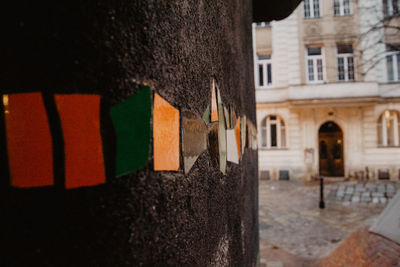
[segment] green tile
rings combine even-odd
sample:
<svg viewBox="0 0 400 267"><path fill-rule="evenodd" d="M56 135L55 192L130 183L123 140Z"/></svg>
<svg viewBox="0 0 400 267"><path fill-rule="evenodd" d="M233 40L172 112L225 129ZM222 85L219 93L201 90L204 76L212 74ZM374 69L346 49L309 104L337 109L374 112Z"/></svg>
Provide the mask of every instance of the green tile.
<svg viewBox="0 0 400 267"><path fill-rule="evenodd" d="M149 87L145 87L123 102L111 108L110 112L117 138L116 163L116 177L121 176L145 167L148 157L150 138L151 99L151 91Z"/></svg>

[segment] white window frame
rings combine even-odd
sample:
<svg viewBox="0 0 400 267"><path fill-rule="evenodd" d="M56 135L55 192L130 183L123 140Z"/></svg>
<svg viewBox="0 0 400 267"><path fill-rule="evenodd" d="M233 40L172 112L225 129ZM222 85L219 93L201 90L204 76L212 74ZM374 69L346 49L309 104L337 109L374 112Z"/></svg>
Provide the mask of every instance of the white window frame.
<svg viewBox="0 0 400 267"><path fill-rule="evenodd" d="M339 53L338 48L336 49L337 61L337 80L341 82L354 81L355 81L356 77L355 76L355 61L353 53ZM341 58L343 59L344 67L344 79L342 80L340 79L339 72L339 58ZM351 80L349 77L349 58L352 58L353 62L353 77Z"/></svg>
<svg viewBox="0 0 400 267"><path fill-rule="evenodd" d="M399 13L400 11L400 0L383 0L383 13L385 17L393 16L394 15ZM396 3L397 1L397 12L395 12L394 3ZM385 2L387 3L385 6Z"/></svg>
<svg viewBox="0 0 400 267"><path fill-rule="evenodd" d="M286 139L287 133L287 127L283 119L279 116L275 114L272 114L267 116L262 120L260 130L261 128L261 142L260 147L266 149L278 149L287 148L287 137ZM271 127L272 125L276 125L275 132L276 130L276 146L272 146L271 141ZM272 116L275 116L275 119L271 119ZM263 140L265 136L266 140ZM284 132L283 134L281 133Z"/></svg>
<svg viewBox="0 0 400 267"><path fill-rule="evenodd" d="M255 23L256 25L256 27L270 27L271 26L270 22L259 22Z"/></svg>
<svg viewBox="0 0 400 267"><path fill-rule="evenodd" d="M256 73L257 71L256 80L257 88L263 89L267 88L271 88L272 86L272 55L270 55L271 58L269 59L261 59L261 60L257 58L257 65ZM263 72L263 85L260 85L260 72L259 74L260 65L262 66ZM269 71L270 69L270 75L271 79L269 82L268 79L268 65L270 66Z"/></svg>
<svg viewBox="0 0 400 267"><path fill-rule="evenodd" d="M322 16L322 1L318 0L304 0L303 7L303 14L304 18L308 19L317 18L321 18ZM319 12L318 16L316 16L314 8L314 2L318 2L318 8ZM308 3L309 9L309 16L306 16L306 3Z"/></svg>
<svg viewBox="0 0 400 267"><path fill-rule="evenodd" d="M400 62L398 62L400 59L400 52L396 51L391 51L386 54L386 65L387 71L386 69L387 74L387 78L386 76L388 82L399 82L400 80L400 73L399 66ZM388 67L387 69L388 61L389 56L392 60L393 79L394 80L390 80L389 77L389 70Z"/></svg>
<svg viewBox="0 0 400 267"><path fill-rule="evenodd" d="M339 16L344 16L351 15L352 13L352 0L333 0L333 8L334 16L338 17ZM335 3L338 3L339 7L339 13L335 13ZM348 12L349 13L344 12L346 11L345 6L345 2L347 1L349 5Z"/></svg>
<svg viewBox="0 0 400 267"><path fill-rule="evenodd" d="M324 83L326 75L325 71L324 50L322 46L306 46L305 52L305 56L306 60L305 61L306 75L306 79L307 83L311 84L315 84ZM308 55L308 48L314 48L319 47L321 50L321 55ZM310 80L309 73L309 67L308 63L309 59L313 61L313 74L314 80ZM318 68L318 60L322 60L322 80L318 79L318 73L319 75Z"/></svg>
<svg viewBox="0 0 400 267"><path fill-rule="evenodd" d="M383 147L387 147L400 146L400 138L399 134L400 130L399 112L395 110L385 110L380 116L378 120L378 126L377 124L378 129L381 133L381 139L380 141L378 137L378 146ZM390 133L388 132L387 123L387 119L392 120L393 124L394 137L393 144L389 144L388 141L388 136Z"/></svg>

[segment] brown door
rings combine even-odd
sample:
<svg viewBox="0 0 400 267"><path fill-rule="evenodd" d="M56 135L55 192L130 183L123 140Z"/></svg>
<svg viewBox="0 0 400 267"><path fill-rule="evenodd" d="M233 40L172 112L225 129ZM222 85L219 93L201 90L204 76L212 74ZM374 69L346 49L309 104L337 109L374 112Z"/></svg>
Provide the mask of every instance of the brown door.
<svg viewBox="0 0 400 267"><path fill-rule="evenodd" d="M319 167L320 175L325 176L344 176L343 144L343 135L342 131L338 125L332 121L328 121L320 127L319 132Z"/></svg>

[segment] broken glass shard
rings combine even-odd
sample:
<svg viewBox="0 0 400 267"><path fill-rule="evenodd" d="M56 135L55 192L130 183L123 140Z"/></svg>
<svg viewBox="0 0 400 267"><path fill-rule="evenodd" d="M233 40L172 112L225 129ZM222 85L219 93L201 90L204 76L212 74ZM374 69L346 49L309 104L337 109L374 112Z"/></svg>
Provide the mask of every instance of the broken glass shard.
<svg viewBox="0 0 400 267"><path fill-rule="evenodd" d="M182 137L182 148L184 160L184 167L185 173L189 173L190 170L198 157L203 151L207 149L207 128L204 122L200 117L193 113L185 110L182 114L182 128L183 132Z"/></svg>
<svg viewBox="0 0 400 267"><path fill-rule="evenodd" d="M234 163L238 164L239 162L238 152L238 148L236 140L235 129L229 129L226 131L227 141L227 160Z"/></svg>
<svg viewBox="0 0 400 267"><path fill-rule="evenodd" d="M207 106L207 107L204 113L202 118L206 125L208 125L210 122L210 106Z"/></svg>
<svg viewBox="0 0 400 267"><path fill-rule="evenodd" d="M221 97L219 89L217 87L218 108L218 116L219 120L218 125L219 123L218 132L219 152L220 171L224 174L226 173L227 147L226 138L226 131L225 118L223 106Z"/></svg>

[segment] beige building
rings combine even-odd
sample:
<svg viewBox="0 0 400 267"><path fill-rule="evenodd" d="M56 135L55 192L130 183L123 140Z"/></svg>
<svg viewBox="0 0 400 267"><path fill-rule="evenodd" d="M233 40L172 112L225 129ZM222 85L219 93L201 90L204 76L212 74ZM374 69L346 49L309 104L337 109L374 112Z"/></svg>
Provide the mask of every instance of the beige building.
<svg viewBox="0 0 400 267"><path fill-rule="evenodd" d="M379 25L380 21L398 15L400 5L398 0L304 0L290 17L282 21L267 23L260 23L253 25L253 37L259 147L259 167L261 179L310 179L319 175L338 177L355 177L360 178L400 180L400 53L391 51L392 47L400 44L400 32L391 32L383 27L370 32L372 25ZM392 23L399 23L399 17L395 17Z"/></svg>

